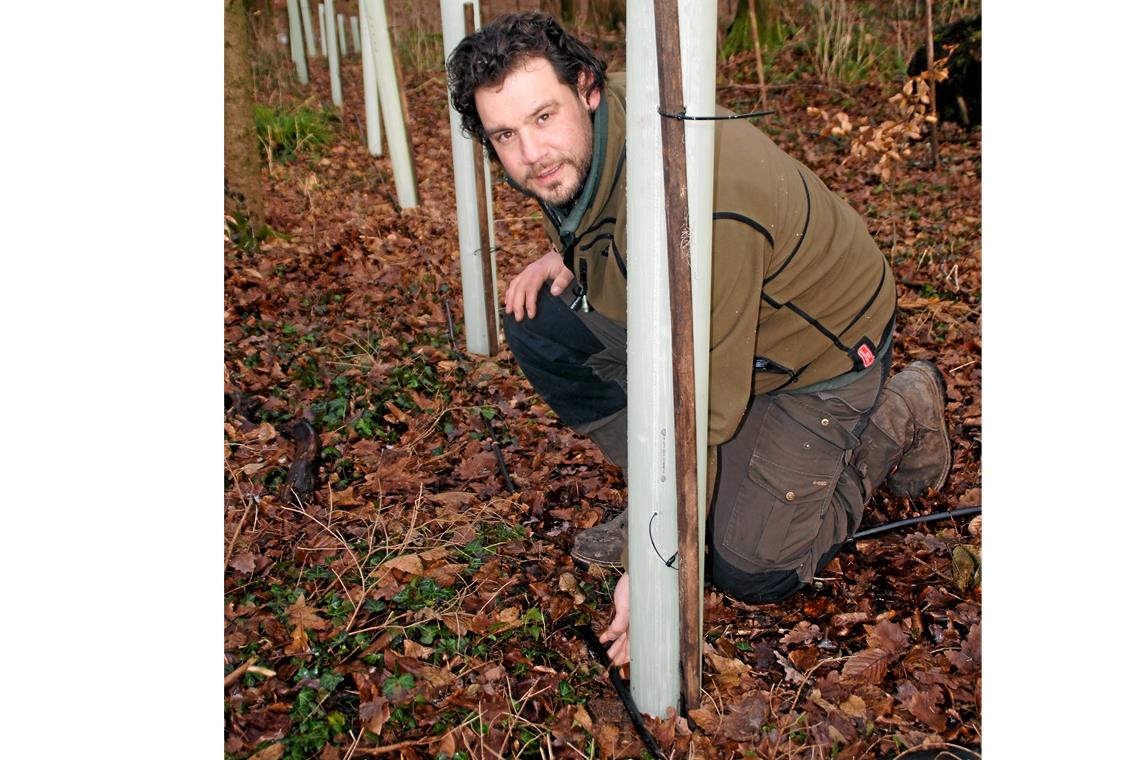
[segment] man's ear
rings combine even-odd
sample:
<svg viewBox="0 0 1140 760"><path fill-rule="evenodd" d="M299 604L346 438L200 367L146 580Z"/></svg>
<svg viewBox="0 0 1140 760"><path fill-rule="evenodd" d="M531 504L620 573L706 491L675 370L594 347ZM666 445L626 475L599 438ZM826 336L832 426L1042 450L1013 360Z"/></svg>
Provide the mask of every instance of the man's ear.
<svg viewBox="0 0 1140 760"><path fill-rule="evenodd" d="M580 71L578 81L578 93L590 112L596 110L600 102L602 96L601 87L593 86L593 77L585 71Z"/></svg>

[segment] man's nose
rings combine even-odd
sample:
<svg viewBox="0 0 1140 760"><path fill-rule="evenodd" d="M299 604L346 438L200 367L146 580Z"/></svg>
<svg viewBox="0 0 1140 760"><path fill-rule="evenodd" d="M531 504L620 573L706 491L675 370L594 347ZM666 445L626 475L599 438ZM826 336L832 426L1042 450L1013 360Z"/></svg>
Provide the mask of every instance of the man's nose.
<svg viewBox="0 0 1140 760"><path fill-rule="evenodd" d="M544 148L538 138L530 133L519 132L520 155L523 161L528 165L533 165L541 159L544 153Z"/></svg>

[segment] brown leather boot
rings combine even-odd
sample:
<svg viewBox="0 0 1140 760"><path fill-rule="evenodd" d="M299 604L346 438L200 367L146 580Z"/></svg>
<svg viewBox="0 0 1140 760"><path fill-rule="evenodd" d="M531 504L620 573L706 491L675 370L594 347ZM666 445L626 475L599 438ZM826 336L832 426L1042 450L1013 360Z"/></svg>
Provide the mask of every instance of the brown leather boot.
<svg viewBox="0 0 1140 760"><path fill-rule="evenodd" d="M609 521L592 527L582 531L576 536L570 553L573 558L582 562L607 567L623 567L627 543L628 523L628 507L625 507L619 515Z"/></svg>
<svg viewBox="0 0 1140 760"><path fill-rule="evenodd" d="M943 416L945 404L945 386L939 370L930 361L914 361L886 381L855 455L855 463L864 477L865 498L869 499L874 490L885 481L889 490L896 496L923 496L929 488L939 489L946 480L951 462L950 444Z"/></svg>
<svg viewBox="0 0 1140 760"><path fill-rule="evenodd" d="M938 367L929 361L919 360L910 364L887 381L884 391L899 394L909 411L901 459L886 480L888 489L897 496L922 496L929 489L938 490L946 481L952 461L950 443L944 418L946 399L945 383Z"/></svg>
<svg viewBox="0 0 1140 760"><path fill-rule="evenodd" d="M627 538L627 522L628 506L617 517L582 531L576 536L570 553L573 558L582 562L608 567L623 567ZM602 451L608 460L619 466L625 475L628 471L627 444L627 411L623 409L608 418L576 428L577 432L587 435Z"/></svg>

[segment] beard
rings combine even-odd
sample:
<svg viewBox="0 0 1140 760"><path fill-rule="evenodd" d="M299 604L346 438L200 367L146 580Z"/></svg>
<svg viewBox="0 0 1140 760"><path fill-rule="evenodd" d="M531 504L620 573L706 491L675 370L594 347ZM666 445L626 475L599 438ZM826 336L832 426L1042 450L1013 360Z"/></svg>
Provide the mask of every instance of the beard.
<svg viewBox="0 0 1140 760"><path fill-rule="evenodd" d="M536 195L545 202L560 207L570 205L580 194L592 164L592 143L579 157L566 152L554 161L550 161L541 166L531 169L526 175L524 184ZM557 164L562 164L562 176L558 183L548 186L542 186L536 179Z"/></svg>

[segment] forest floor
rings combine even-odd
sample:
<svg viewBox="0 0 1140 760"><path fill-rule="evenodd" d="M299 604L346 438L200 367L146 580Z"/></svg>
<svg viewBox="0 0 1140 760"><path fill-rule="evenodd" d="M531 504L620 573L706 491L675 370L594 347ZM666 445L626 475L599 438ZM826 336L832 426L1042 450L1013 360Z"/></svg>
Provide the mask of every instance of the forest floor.
<svg viewBox="0 0 1140 760"><path fill-rule="evenodd" d="M624 502L622 475L593 444L562 425L523 378L506 345L492 358L466 354L445 82L441 72L407 73L406 94L421 202L415 209L399 210L388 157L372 158L365 148L358 67L344 78L344 108L330 146L265 166L271 236L256 251L225 243L225 752L227 758L458 757L648 757L605 672L577 631L606 627L616 572L577 568L567 553L576 532L617 514ZM781 604L748 605L705 587L703 701L689 719L645 719L668 757L872 758L981 743L981 519L933 522L854 543L835 558L812 585ZM919 358L937 362L948 381L948 421L955 454L949 481L939 493L911 501L879 491L867 507L863 527L980 503L981 419L981 132L942 128L939 168L930 167L928 141L919 139L886 184L850 154L846 136L821 136L824 120L810 107L883 122L898 84L846 88L790 83L771 90L775 113L759 125L861 213L895 271L899 301L895 367ZM498 183L494 198L499 294L525 263L546 249L536 207ZM302 507L280 491L295 455L292 430L304 418L319 434L318 488ZM727 83L749 67L744 59L722 65L718 101L741 112L758 106L755 86ZM311 88L289 85L287 68L273 102L288 107L327 89L328 72L313 66Z"/></svg>

